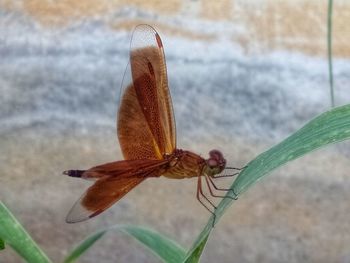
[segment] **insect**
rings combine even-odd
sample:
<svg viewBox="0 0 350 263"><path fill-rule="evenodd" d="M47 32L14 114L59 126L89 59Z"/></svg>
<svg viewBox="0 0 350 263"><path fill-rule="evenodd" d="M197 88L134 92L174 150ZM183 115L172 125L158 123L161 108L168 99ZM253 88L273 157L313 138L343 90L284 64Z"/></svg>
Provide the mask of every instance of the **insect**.
<svg viewBox="0 0 350 263"><path fill-rule="evenodd" d="M233 198L237 198L232 189L222 189L216 186L213 178L231 176L238 174L220 175L225 169L231 169L242 170L238 168L226 167L226 161L219 150L210 150L208 160L192 152L176 148L176 136L175 123L170 93L168 88L167 73L162 41L155 29L148 25L139 25L134 30L130 46L130 65L132 82L127 84L124 76L117 120L117 133L124 160L99 165L86 170L69 170L62 173L66 175L95 181L75 204L70 211L66 219L68 223L81 222L100 214L119 200L132 189L148 178L162 176L174 179L179 179L196 177L198 181L197 186L197 198L202 205L215 216L215 204L203 193L203 177L212 197L227 197L214 194L212 187L220 191L233 191Z"/></svg>

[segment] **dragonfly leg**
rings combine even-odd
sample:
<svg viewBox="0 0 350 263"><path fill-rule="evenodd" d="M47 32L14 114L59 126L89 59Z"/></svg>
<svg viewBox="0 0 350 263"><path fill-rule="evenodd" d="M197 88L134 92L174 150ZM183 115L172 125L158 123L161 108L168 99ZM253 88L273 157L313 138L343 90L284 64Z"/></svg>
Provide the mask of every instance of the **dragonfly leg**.
<svg viewBox="0 0 350 263"><path fill-rule="evenodd" d="M231 167L226 167L225 170L236 170L240 172L237 172L236 172L232 174L224 174L215 176L212 178L217 178L232 177L239 174L239 173L246 168L248 167L246 166L245 166L241 168Z"/></svg>
<svg viewBox="0 0 350 263"><path fill-rule="evenodd" d="M235 172L237 173L229 174L225 174L213 176L213 178L221 178L228 177L232 177L239 174L239 172Z"/></svg>
<svg viewBox="0 0 350 263"><path fill-rule="evenodd" d="M241 168L231 167L225 167L225 169L229 169L238 170L240 171L245 169L246 168L248 167L246 166L245 166Z"/></svg>
<svg viewBox="0 0 350 263"><path fill-rule="evenodd" d="M219 198L226 198L235 199L235 198L231 196L219 195L215 194L212 189L212 186L215 186L213 187L217 190L221 190L216 188L215 188L216 186L212 184L212 180L211 182L208 175L205 175L205 178L207 186L211 195L211 196Z"/></svg>
<svg viewBox="0 0 350 263"><path fill-rule="evenodd" d="M224 197L224 198L229 197L235 200L239 199L238 198L238 196L235 192L233 188L220 188L216 186L212 178L206 175L207 185L208 183L208 179L209 181L214 188L219 191L224 191L228 192L232 191L232 192L234 196L235 197L225 196ZM219 195L218 197L220 197Z"/></svg>
<svg viewBox="0 0 350 263"><path fill-rule="evenodd" d="M204 194L202 189L202 185L201 176L198 176L197 187L197 194L196 196L198 201L213 215L213 222L212 227L214 227L216 220L216 215L215 213L216 207ZM214 209L214 213L201 199L201 196L205 198L208 202Z"/></svg>

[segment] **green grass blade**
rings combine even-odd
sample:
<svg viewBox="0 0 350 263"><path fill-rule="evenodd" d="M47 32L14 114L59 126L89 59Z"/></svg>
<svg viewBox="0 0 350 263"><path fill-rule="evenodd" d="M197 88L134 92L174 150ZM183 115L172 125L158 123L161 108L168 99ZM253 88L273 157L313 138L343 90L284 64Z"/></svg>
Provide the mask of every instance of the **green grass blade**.
<svg viewBox="0 0 350 263"><path fill-rule="evenodd" d="M107 230L102 230L93 234L87 238L82 242L75 248L71 251L69 255L65 258L64 263L67 263L74 262L83 254L97 241L105 234Z"/></svg>
<svg viewBox="0 0 350 263"><path fill-rule="evenodd" d="M0 237L5 243L11 247L29 263L48 263L52 261L48 258L45 254L35 242L25 230L22 226L12 214L0 200Z"/></svg>
<svg viewBox="0 0 350 263"><path fill-rule="evenodd" d="M3 240L1 238L0 241L0 250L6 249L5 248L5 244Z"/></svg>
<svg viewBox="0 0 350 263"><path fill-rule="evenodd" d="M332 48L332 24L333 4L333 0L329 0L328 3L328 9L327 28L327 42L328 58L328 62L329 80L330 88L331 102L331 106L334 107L335 105L334 94L334 90L333 71L333 64L332 57L333 59Z"/></svg>
<svg viewBox="0 0 350 263"><path fill-rule="evenodd" d="M136 226L126 225L116 225L116 226L104 229L97 232L93 234L86 239L75 248L65 260L64 263L69 263L73 262L78 258L85 252L98 240L102 237L108 232L113 231L118 231L126 233L134 238L150 250L164 262L171 263L178 263L182 261L186 253L184 249L179 245L170 239L154 231L144 228Z"/></svg>
<svg viewBox="0 0 350 263"><path fill-rule="evenodd" d="M206 244L209 237L209 233L198 245L195 249L190 255L190 256L185 259L184 263L195 263L199 262L201 255L204 249Z"/></svg>
<svg viewBox="0 0 350 263"><path fill-rule="evenodd" d="M255 183L263 177L275 169L316 149L327 145L345 140L350 138L350 104L336 108L324 113L312 120L299 130L280 143L263 153L247 164L247 168L243 170L231 186L238 195L240 195L251 187ZM192 246L187 255L185 261L193 256L199 246L203 246L202 242L207 239L210 233L212 224L213 217L212 216ZM220 203L216 211L216 223L228 208L232 204L233 200L229 198L224 198Z"/></svg>
<svg viewBox="0 0 350 263"><path fill-rule="evenodd" d="M125 226L123 229L124 232L130 235L146 246L151 249L153 253L160 257L164 262L173 263L178 263L182 261L185 256L186 252L184 248L183 248L178 244L174 241L169 239L169 238L148 229L143 228L134 226Z"/></svg>

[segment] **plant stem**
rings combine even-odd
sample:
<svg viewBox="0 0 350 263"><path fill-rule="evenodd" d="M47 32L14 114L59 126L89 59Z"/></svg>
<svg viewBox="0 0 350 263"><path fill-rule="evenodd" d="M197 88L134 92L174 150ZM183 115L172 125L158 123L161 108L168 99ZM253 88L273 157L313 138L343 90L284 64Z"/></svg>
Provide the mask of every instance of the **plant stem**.
<svg viewBox="0 0 350 263"><path fill-rule="evenodd" d="M327 31L327 37L328 55L328 59L329 79L330 88L331 102L331 106L333 107L335 106L334 97L333 75L333 70L332 51L332 22L333 4L333 0L329 0L328 3L328 12Z"/></svg>

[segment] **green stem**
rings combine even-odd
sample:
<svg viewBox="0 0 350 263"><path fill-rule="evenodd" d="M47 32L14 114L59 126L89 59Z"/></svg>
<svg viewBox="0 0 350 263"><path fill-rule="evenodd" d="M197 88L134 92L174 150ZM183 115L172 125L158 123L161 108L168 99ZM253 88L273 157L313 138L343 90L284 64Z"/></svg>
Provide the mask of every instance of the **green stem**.
<svg viewBox="0 0 350 263"><path fill-rule="evenodd" d="M334 97L333 75L333 70L332 51L332 22L333 4L333 0L329 0L328 3L328 12L327 31L327 37L328 55L328 59L329 79L330 88L331 102L331 106L333 107L335 106Z"/></svg>

